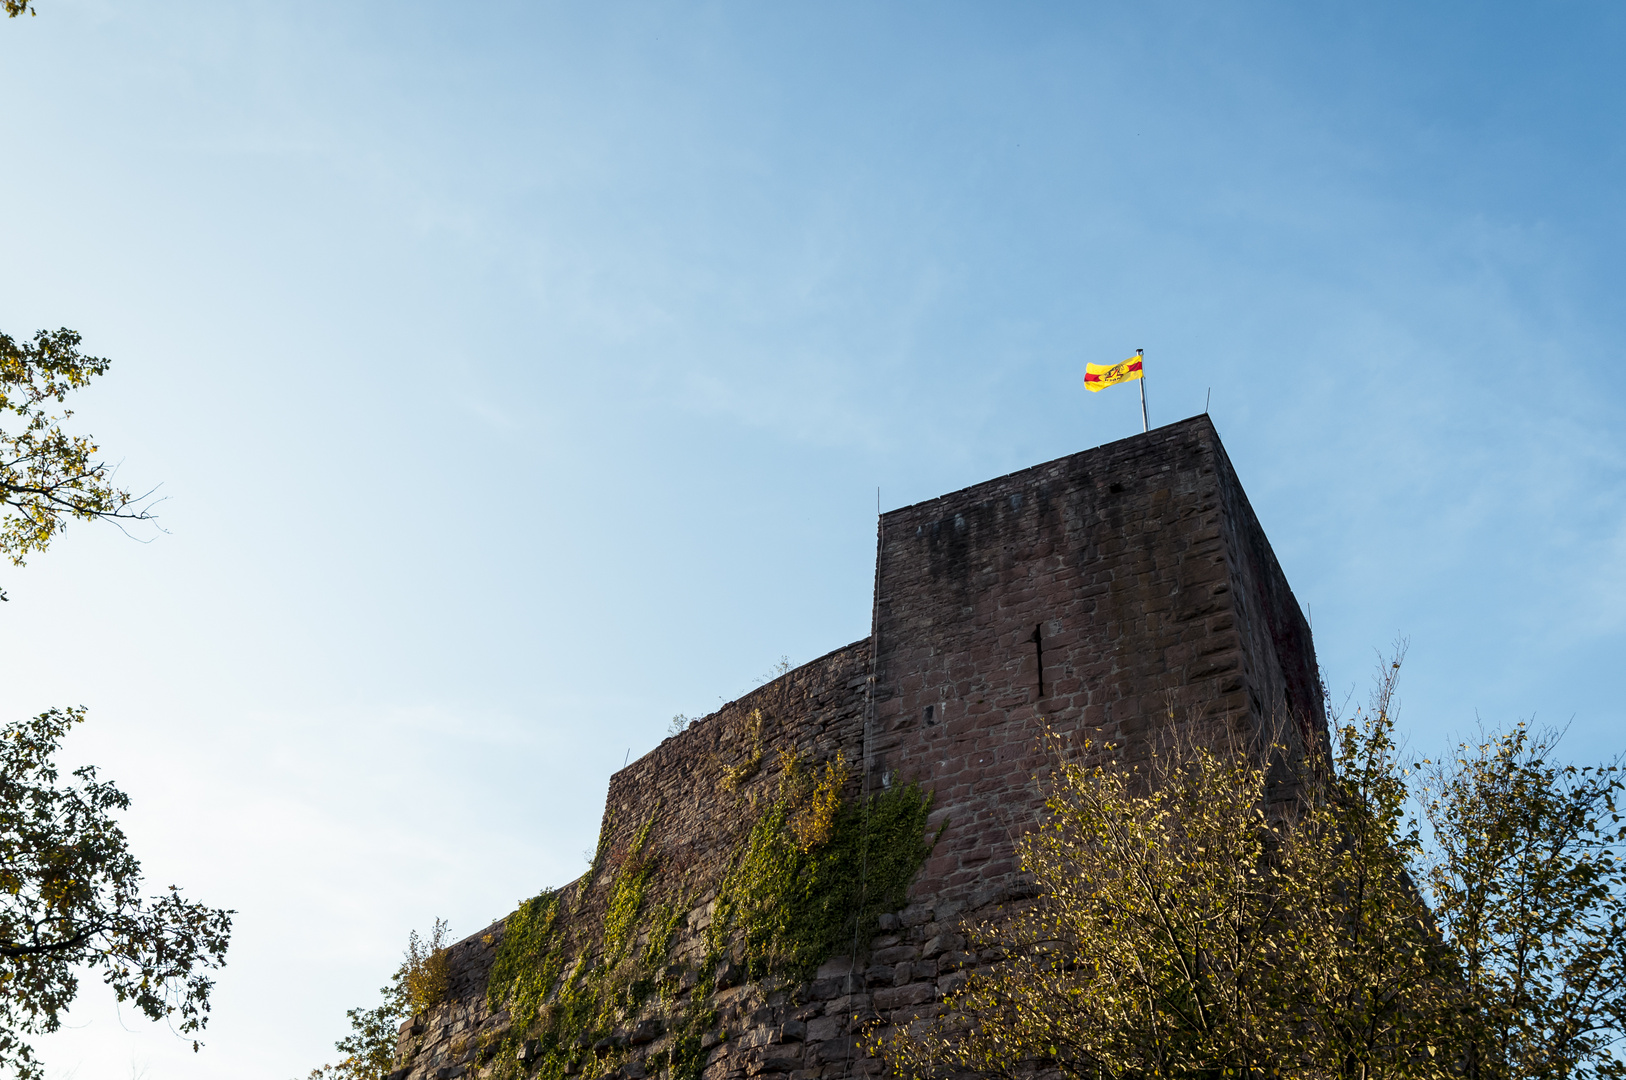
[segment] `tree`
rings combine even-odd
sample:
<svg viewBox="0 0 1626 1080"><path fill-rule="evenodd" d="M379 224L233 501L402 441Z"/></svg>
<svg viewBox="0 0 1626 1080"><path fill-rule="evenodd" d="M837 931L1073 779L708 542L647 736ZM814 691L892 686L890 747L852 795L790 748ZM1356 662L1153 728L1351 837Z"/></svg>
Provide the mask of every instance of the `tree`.
<svg viewBox="0 0 1626 1080"><path fill-rule="evenodd" d="M1411 771L1402 765L1395 736L1394 698L1404 645L1379 668L1369 708L1332 725L1334 744L1328 757L1313 751L1301 767L1302 783L1288 807L1271 871L1290 909L1279 943L1290 961L1287 999L1308 1022L1304 1030L1315 1044L1303 1049L1321 1076L1438 1076L1458 1055L1454 1030L1462 1004L1454 957L1415 886L1415 870L1424 847L1412 807Z"/></svg>
<svg viewBox="0 0 1626 1080"><path fill-rule="evenodd" d="M0 728L0 1065L27 1079L42 1075L27 1037L59 1030L61 1014L78 994L78 971L87 969L148 1017L173 1022L181 1035L201 1032L207 1021L212 980L206 972L223 966L233 913L189 901L173 886L157 896L144 896L140 864L127 850L126 838L110 813L127 809L130 799L88 765L73 772L76 783L60 784L53 758L64 735L85 717L82 709L53 710Z"/></svg>
<svg viewBox="0 0 1626 1080"><path fill-rule="evenodd" d="M234 912L187 901L174 885L158 896L143 896L141 868L111 812L127 809L130 799L88 765L73 772L76 784L58 785L59 774L52 760L65 734L84 719L84 710L69 707L0 727L0 1064L26 1080L42 1075L28 1036L53 1033L78 991L78 971L88 969L149 1018L173 1022L181 1035L201 1033L207 1022L213 981L206 972L223 966ZM73 410L53 408L109 368L108 359L82 354L80 334L65 328L21 341L0 332L0 554L21 567L29 554L44 551L72 518L123 523L153 519L145 498L113 484L113 470L92 438L63 430ZM36 14L30 0L2 0L7 17Z"/></svg>
<svg viewBox="0 0 1626 1080"><path fill-rule="evenodd" d="M32 9L32 0L3 0L5 13L9 17L14 17L26 13L32 16L37 13Z"/></svg>
<svg viewBox="0 0 1626 1080"><path fill-rule="evenodd" d="M69 707L0 727L0 1065L27 1079L41 1074L29 1037L56 1031L78 991L80 973L89 970L147 1017L171 1022L182 1035L199 1034L207 1024L213 980L207 973L224 965L233 912L189 901L173 886L157 896L144 896L141 869L112 813L128 808L129 798L89 766L74 771L72 783L61 784L53 759L67 731L84 720L85 710ZM0 420L11 419L0 431L0 553L20 567L31 553L44 551L72 518L123 522L151 520L143 500L114 485L111 471L92 438L63 430L72 410L53 408L110 366L106 359L81 354L79 334L63 328L21 342L0 333ZM28 10L27 0L5 0L8 16Z"/></svg>
<svg viewBox="0 0 1626 1080"><path fill-rule="evenodd" d="M1436 916L1455 947L1471 1002L1463 1021L1471 1035L1466 1072L1471 1080L1516 1076L1541 1080L1626 1076L1626 1062L1616 1053L1626 1029L1626 832L1620 806L1626 782L1618 763L1584 767L1552 761L1561 732L1518 725L1507 732L1482 733L1428 773L1423 804L1436 841L1424 876Z"/></svg>
<svg viewBox="0 0 1626 1080"><path fill-rule="evenodd" d="M972 947L1005 957L947 996L942 1014L878 1034L873 1044L903 1075L923 1078L958 1073L1010 1076L1053 1069L1071 1077L1441 1077L1450 1072L1441 1020L1457 1007L1449 958L1406 871L1419 840L1404 818L1405 785L1394 750L1390 704L1397 664L1380 683L1371 709L1340 727L1335 761L1315 752L1299 758L1278 744L1251 747L1171 735L1142 767L1084 764L1058 754L1050 777L1046 821L1019 843L1021 862L1039 887L1037 899L1008 917L971 928Z"/></svg>
<svg viewBox="0 0 1626 1080"><path fill-rule="evenodd" d="M52 404L61 404L70 391L84 386L108 369L110 361L80 353L80 335L65 328L54 332L38 331L31 341L19 342L0 332L0 422L9 414L17 421L0 427L0 506L6 511L0 519L0 553L20 567L30 553L44 551L72 518L124 522L152 520L144 498L114 485L111 466L100 457L100 448L90 437L66 433L61 424L73 415L72 410L53 411Z"/></svg>
<svg viewBox="0 0 1626 1080"><path fill-rule="evenodd" d="M1463 1076L1469 1080L1626 1078L1626 838L1620 804L1626 784L1619 762L1581 767L1552 760L1559 733L1516 728L1482 736L1418 775L1400 763L1392 712L1399 656L1382 668L1370 708L1335 726L1330 756L1169 739L1141 769L1058 759L1050 781L1047 819L1018 845L1023 865L1040 887L1036 901L1005 919L971 928L973 946L1005 957L946 997L942 1013L880 1034L873 1043L905 1076L971 1072L1008 1076L1048 1067L1079 1078L1181 1076L1358 1078ZM1420 805L1427 830L1406 808Z"/></svg>

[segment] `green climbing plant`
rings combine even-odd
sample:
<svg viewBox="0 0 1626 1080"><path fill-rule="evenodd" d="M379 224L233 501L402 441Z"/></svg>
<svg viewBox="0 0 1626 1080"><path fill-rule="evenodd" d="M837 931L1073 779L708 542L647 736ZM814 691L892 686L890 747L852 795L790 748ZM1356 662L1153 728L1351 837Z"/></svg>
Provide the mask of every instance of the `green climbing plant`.
<svg viewBox="0 0 1626 1080"><path fill-rule="evenodd" d="M626 1058L627 1046L617 1038L657 1000L668 1042L649 1064L667 1069L670 1080L698 1080L707 1056L704 1041L717 1020L709 1002L717 970L737 959L753 979L775 974L793 981L805 979L825 958L866 943L880 913L902 907L907 889L931 848L926 826L932 796L915 785L901 785L866 799L840 799L849 770L842 755L815 769L793 755L781 754L777 790L726 865L700 958L685 965L670 963L680 926L695 900L678 886L656 893L661 864L650 844L653 816L635 833L596 914L585 901L607 853L607 829L590 870L571 892L547 891L524 903L508 918L488 983L488 1004L509 1011L509 1031L492 1057L496 1077L590 1078L612 1072ZM742 778L734 771L724 775L724 790L735 790ZM760 747L753 738L750 758L760 762Z"/></svg>
<svg viewBox="0 0 1626 1080"><path fill-rule="evenodd" d="M650 995L661 990L661 967L677 927L679 905L670 901L657 906L653 919L646 919L646 894L659 862L647 848L655 819L653 815L637 830L609 888L608 900L598 925L574 927L562 908L560 892L546 891L524 904L508 919L488 983L487 998L493 1008L507 1008L511 1017L510 1034L496 1054L499 1074L517 1075L520 1065L540 1062L540 1075L560 1078L594 1042L610 1037L617 1025L636 1015ZM575 913L583 913L585 893L596 874L591 873L579 883ZM601 865L606 843L601 839L594 869ZM614 1046L606 1059L618 1059L623 1048ZM519 1051L529 1042L531 1051L521 1063ZM633 947L647 935L644 949Z"/></svg>
<svg viewBox="0 0 1626 1080"><path fill-rule="evenodd" d="M781 793L756 822L722 884L710 932L710 949L720 953L736 933L742 942L746 969L751 976L779 975L795 981L807 978L824 960L852 946L863 929L875 926L877 915L903 906L908 887L936 840L925 835L932 796L917 785L901 785L865 799L847 800L827 810L828 824L809 828L808 821L817 822L822 794L831 790L831 774L815 780L792 761L782 770Z"/></svg>

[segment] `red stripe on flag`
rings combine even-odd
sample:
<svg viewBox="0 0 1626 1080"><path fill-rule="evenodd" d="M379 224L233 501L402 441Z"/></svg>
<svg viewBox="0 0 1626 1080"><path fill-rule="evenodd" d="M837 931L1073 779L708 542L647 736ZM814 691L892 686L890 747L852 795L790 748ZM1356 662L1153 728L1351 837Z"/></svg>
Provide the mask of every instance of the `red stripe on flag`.
<svg viewBox="0 0 1626 1080"><path fill-rule="evenodd" d="M1124 371L1125 376L1126 374L1142 370L1142 361L1138 359L1130 363ZM1087 372L1085 376L1085 383L1102 381L1102 375L1097 373L1089 373Z"/></svg>

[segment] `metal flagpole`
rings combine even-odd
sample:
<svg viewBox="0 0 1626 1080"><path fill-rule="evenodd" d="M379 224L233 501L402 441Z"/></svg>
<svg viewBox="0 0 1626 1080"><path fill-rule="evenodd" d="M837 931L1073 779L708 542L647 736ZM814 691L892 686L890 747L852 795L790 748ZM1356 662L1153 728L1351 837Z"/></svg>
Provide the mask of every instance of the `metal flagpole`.
<svg viewBox="0 0 1626 1080"><path fill-rule="evenodd" d="M1147 411L1146 398L1144 386L1146 378L1143 365L1144 349L1137 349L1137 357L1142 358L1142 368L1139 380L1137 380L1140 390L1140 394L1143 416L1143 433L1149 431L1149 421Z"/></svg>

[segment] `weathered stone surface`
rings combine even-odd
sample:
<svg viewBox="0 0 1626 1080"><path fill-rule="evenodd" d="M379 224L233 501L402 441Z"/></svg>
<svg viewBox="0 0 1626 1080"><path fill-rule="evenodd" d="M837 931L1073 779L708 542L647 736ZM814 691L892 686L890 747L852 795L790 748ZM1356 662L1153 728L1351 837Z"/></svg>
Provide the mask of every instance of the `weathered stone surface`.
<svg viewBox="0 0 1626 1080"><path fill-rule="evenodd" d="M884 1013L905 1006L918 1004L932 1000L935 995L935 986L928 982L921 982L876 991L874 995L875 1010Z"/></svg>
<svg viewBox="0 0 1626 1080"><path fill-rule="evenodd" d="M917 947L906 945L889 947L872 952L871 963L878 966L892 966L903 961L912 961L920 955Z"/></svg>

